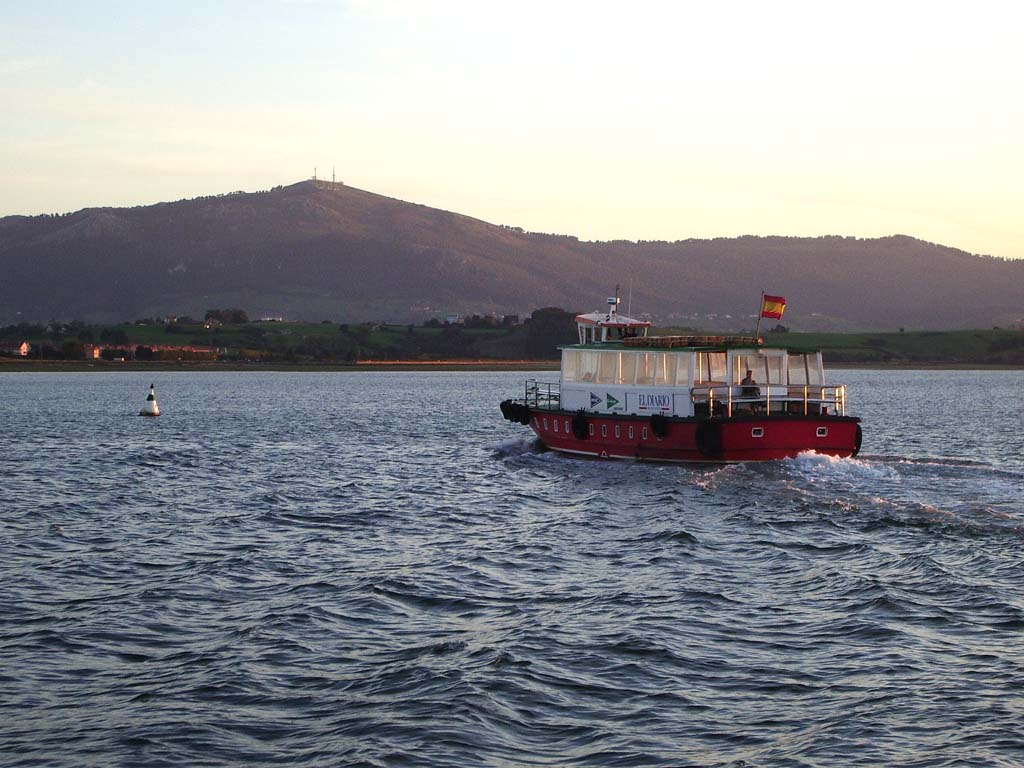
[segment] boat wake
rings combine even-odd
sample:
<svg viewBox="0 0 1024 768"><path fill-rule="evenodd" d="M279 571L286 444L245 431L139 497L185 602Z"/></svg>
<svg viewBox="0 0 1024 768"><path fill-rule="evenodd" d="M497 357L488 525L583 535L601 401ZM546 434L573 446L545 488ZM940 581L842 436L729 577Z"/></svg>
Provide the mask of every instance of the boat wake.
<svg viewBox="0 0 1024 768"><path fill-rule="evenodd" d="M813 478L821 478L859 480L887 480L897 478L899 473L895 468L879 464L867 458L844 458L818 453L812 450L799 453L797 457L783 460L782 464L786 468Z"/></svg>
<svg viewBox="0 0 1024 768"><path fill-rule="evenodd" d="M496 458L507 458L533 454L543 453L547 450L540 441L535 437L521 437L505 440L491 447L492 455Z"/></svg>
<svg viewBox="0 0 1024 768"><path fill-rule="evenodd" d="M958 462L939 460L909 460L893 457L838 458L805 451L795 458L782 461L775 466L751 465L750 469L763 473L764 479L777 479L787 494L820 509L837 511L845 517L853 514L869 527L892 524L897 527L938 525L972 533L1013 530L1024 535L1024 506L1016 500L1012 488L1019 484L1020 477L978 462Z"/></svg>

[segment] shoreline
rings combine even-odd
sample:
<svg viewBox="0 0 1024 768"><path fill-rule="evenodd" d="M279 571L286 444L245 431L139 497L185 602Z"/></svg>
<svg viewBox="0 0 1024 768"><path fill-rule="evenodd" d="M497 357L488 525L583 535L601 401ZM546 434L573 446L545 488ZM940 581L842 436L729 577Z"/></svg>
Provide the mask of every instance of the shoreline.
<svg viewBox="0 0 1024 768"><path fill-rule="evenodd" d="M115 362L111 361L23 360L12 358L0 358L0 373L9 372L171 372L178 371L201 372L221 371L242 372L316 372L397 371L559 371L559 362L550 360L430 360L362 361L354 363L262 363L135 361Z"/></svg>
<svg viewBox="0 0 1024 768"><path fill-rule="evenodd" d="M499 372L506 371L559 371L559 362L551 360L387 360L371 360L352 363L259 363L136 361L115 362L111 361L21 360L14 358L0 358L0 373L61 372L171 372L178 371L201 372L216 371L237 372L250 371L284 372L459 371ZM1024 366L1003 364L879 362L873 363L847 363L837 362L828 364L828 370L1004 370L1011 371L1024 370Z"/></svg>
<svg viewBox="0 0 1024 768"><path fill-rule="evenodd" d="M953 363L923 362L919 363L905 362L883 363L852 363L834 362L830 363L826 361L826 370L1002 370L1011 371L1024 370L1024 365L1016 365L1000 363Z"/></svg>

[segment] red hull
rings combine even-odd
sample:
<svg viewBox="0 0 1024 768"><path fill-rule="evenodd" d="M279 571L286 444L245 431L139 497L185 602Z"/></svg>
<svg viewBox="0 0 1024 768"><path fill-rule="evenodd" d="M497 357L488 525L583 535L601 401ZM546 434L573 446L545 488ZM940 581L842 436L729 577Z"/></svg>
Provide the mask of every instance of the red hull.
<svg viewBox="0 0 1024 768"><path fill-rule="evenodd" d="M859 452L861 436L858 418L839 416L807 416L781 415L705 419L630 417L614 417L554 411L530 410L528 423L546 447L559 451L602 458L620 458L682 462L732 462L773 460L794 457L805 450L840 457L852 457Z"/></svg>

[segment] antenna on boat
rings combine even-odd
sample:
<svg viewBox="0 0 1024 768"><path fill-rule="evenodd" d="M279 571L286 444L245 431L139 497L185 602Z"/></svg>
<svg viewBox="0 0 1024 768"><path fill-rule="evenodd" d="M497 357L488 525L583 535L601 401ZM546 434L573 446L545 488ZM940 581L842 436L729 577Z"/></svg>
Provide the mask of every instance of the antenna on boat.
<svg viewBox="0 0 1024 768"><path fill-rule="evenodd" d="M631 276L628 296L627 307L627 317L632 317L631 306L631 301L633 280Z"/></svg>

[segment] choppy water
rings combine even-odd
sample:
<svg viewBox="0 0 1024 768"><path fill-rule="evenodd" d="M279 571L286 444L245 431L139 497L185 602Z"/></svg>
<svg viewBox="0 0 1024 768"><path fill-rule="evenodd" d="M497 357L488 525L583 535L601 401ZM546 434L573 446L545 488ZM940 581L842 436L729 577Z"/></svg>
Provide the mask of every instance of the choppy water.
<svg viewBox="0 0 1024 768"><path fill-rule="evenodd" d="M769 464L701 467L595 462L539 452L525 429L502 420L496 404L521 389L522 373L310 373L0 374L0 764L7 766L355 766L1014 766L1024 764L1024 403L1021 372L853 372L837 375L851 385L851 408L864 418L864 453L852 461L809 456ZM155 421L135 416L153 379L164 415Z"/></svg>

